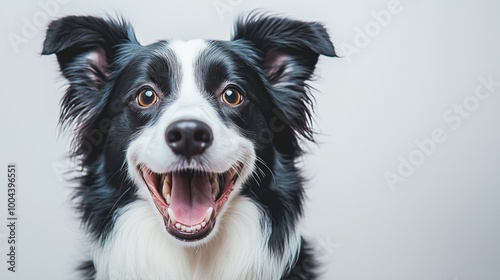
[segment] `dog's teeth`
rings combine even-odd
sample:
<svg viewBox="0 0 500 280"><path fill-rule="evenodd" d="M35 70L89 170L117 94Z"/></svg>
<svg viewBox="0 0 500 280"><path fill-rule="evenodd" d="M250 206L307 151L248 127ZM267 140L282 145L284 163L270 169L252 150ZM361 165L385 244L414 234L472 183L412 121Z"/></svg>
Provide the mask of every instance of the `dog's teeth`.
<svg viewBox="0 0 500 280"><path fill-rule="evenodd" d="M187 227L183 225L181 227L181 231L186 231Z"/></svg>
<svg viewBox="0 0 500 280"><path fill-rule="evenodd" d="M207 223L204 221L201 223L201 227L205 227Z"/></svg>
<svg viewBox="0 0 500 280"><path fill-rule="evenodd" d="M187 227L186 230L186 232L191 233L192 231L192 227Z"/></svg>
<svg viewBox="0 0 500 280"><path fill-rule="evenodd" d="M181 229L181 224L180 223L176 223L175 226L177 229Z"/></svg>
<svg viewBox="0 0 500 280"><path fill-rule="evenodd" d="M165 198L170 195L171 191L171 177L168 175L166 175L163 184L162 191L163 195Z"/></svg>
<svg viewBox="0 0 500 280"><path fill-rule="evenodd" d="M171 198L170 194L167 194L165 197L167 204L169 204L170 206L171 202Z"/></svg>
<svg viewBox="0 0 500 280"><path fill-rule="evenodd" d="M201 225L196 225L195 228L198 232L201 228Z"/></svg>
<svg viewBox="0 0 500 280"><path fill-rule="evenodd" d="M169 207L167 211L169 216L169 217L172 223L172 224L176 224L177 221L174 215L174 213L172 209L170 208Z"/></svg>
<svg viewBox="0 0 500 280"><path fill-rule="evenodd" d="M219 193L220 190L218 180L216 179L211 183L212 195L212 196L214 200L214 202L216 198Z"/></svg>
<svg viewBox="0 0 500 280"><path fill-rule="evenodd" d="M213 211L213 207L211 207L207 210L204 222L208 223L211 217Z"/></svg>

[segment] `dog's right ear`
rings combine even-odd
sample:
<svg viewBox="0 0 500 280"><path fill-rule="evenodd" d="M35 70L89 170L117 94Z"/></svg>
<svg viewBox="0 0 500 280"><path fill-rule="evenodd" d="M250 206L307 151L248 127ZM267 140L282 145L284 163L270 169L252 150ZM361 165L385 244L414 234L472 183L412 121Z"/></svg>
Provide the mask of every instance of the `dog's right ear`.
<svg viewBox="0 0 500 280"><path fill-rule="evenodd" d="M98 125L108 102L110 92L104 86L110 77L112 63L118 59L119 52L125 45L140 46L131 27L122 20L110 20L96 17L84 16L69 16L51 22L48 28L43 47L42 55L56 54L62 74L68 81L69 85L61 103L61 109L60 122L63 126L75 124L72 146L72 156L96 154L103 144L102 142L89 144L87 140Z"/></svg>
<svg viewBox="0 0 500 280"><path fill-rule="evenodd" d="M43 47L42 55L56 54L63 76L70 82L70 86L82 86L88 89L100 89L108 74L107 67L114 59L118 45L129 43L138 43L133 30L124 20L119 21L107 20L102 18L87 16L69 16L51 22L48 28Z"/></svg>

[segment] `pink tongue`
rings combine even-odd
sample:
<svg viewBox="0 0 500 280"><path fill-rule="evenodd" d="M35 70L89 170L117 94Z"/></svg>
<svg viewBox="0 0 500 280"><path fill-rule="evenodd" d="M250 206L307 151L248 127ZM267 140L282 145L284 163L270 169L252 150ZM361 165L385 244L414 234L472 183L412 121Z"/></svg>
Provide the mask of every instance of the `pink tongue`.
<svg viewBox="0 0 500 280"><path fill-rule="evenodd" d="M214 201L212 197L208 174L195 174L183 172L184 173L176 173L172 174L171 202L170 207L173 210L176 220L182 224L187 225L195 225L201 223L205 218L208 208L214 206Z"/></svg>

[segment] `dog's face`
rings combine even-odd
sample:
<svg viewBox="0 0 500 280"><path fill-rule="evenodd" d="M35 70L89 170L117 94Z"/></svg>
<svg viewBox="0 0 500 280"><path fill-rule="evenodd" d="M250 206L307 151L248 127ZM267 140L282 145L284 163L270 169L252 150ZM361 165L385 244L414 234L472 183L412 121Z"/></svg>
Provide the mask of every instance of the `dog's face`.
<svg viewBox="0 0 500 280"><path fill-rule="evenodd" d="M334 49L324 28L319 23L306 23L287 19L255 15L238 22L232 41L162 41L146 46L140 46L128 24L90 17L67 17L54 22L49 26L43 54L56 53L62 72L70 84L63 101L62 122L73 124L76 130L73 155L81 158L83 165L103 160L102 170L118 194L132 193L139 198L150 202L158 211L158 218L162 220L168 233L183 244L190 246L209 241L221 227L217 222L232 207L231 203L235 196L258 192L259 182L270 167L272 154L279 153L293 158L300 154L299 137L311 138L308 88L305 82L310 79L319 55L335 56Z"/></svg>
<svg viewBox="0 0 500 280"><path fill-rule="evenodd" d="M248 63L234 55L238 48L231 42L208 42L194 40L189 42L171 41L157 44L146 60L140 58L133 74L128 70L118 78L118 96L123 92L130 92L125 110L115 121L119 127L128 126L127 134L135 135L128 144L117 146L126 151L129 172L139 188L142 198L151 195L155 205L163 216L167 231L180 240L193 241L209 236L215 225L217 216L221 215L233 193L237 193L242 184L253 171L256 155L254 139L265 124L264 112L258 106L267 99L265 87ZM129 126L130 120L138 121L137 125ZM157 65L164 65L164 69L155 69ZM141 78L129 79L128 75Z"/></svg>

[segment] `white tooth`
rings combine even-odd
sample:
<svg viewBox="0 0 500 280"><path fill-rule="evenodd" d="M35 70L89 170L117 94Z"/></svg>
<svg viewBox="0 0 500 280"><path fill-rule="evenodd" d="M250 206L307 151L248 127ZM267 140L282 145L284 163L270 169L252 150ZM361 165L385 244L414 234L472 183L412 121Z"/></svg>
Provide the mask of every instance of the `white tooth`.
<svg viewBox="0 0 500 280"><path fill-rule="evenodd" d="M164 197L167 197L167 195L170 195L171 191L171 180L169 175L166 175L164 180L163 185L162 192Z"/></svg>
<svg viewBox="0 0 500 280"><path fill-rule="evenodd" d="M219 184L217 179L215 179L211 184L212 195L214 199L215 201L215 199L219 193L220 189L219 188Z"/></svg>
<svg viewBox="0 0 500 280"><path fill-rule="evenodd" d="M207 210L206 215L204 222L208 223L211 217L213 211L213 207L211 207Z"/></svg>
<svg viewBox="0 0 500 280"><path fill-rule="evenodd" d="M176 223L175 226L178 230L179 229L181 228L181 224L180 223Z"/></svg>
<svg viewBox="0 0 500 280"><path fill-rule="evenodd" d="M204 220L201 224L201 227L205 227L206 226L206 222Z"/></svg>
<svg viewBox="0 0 500 280"><path fill-rule="evenodd" d="M186 227L186 232L191 233L192 231L192 227L188 227L187 229Z"/></svg>
<svg viewBox="0 0 500 280"><path fill-rule="evenodd" d="M201 228L201 225L196 225L195 228L198 232Z"/></svg>
<svg viewBox="0 0 500 280"><path fill-rule="evenodd" d="M167 204L169 204L170 206L171 202L171 198L170 194L168 194L165 196Z"/></svg>
<svg viewBox="0 0 500 280"><path fill-rule="evenodd" d="M183 225L182 227L181 225L181 231L186 231L187 227Z"/></svg>
<svg viewBox="0 0 500 280"><path fill-rule="evenodd" d="M172 223L175 224L177 222L175 217L174 214L173 210L170 208L169 207L167 211L169 216Z"/></svg>

